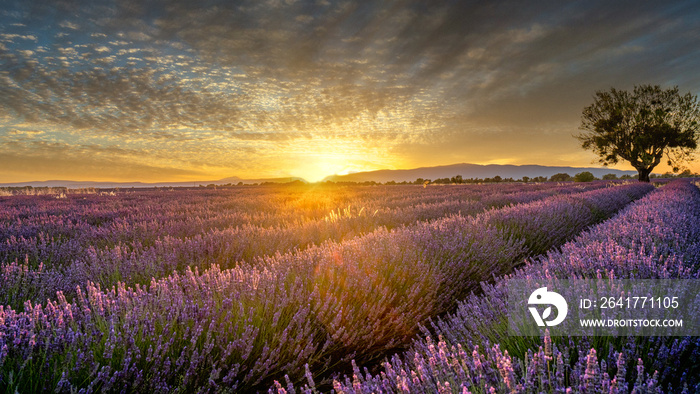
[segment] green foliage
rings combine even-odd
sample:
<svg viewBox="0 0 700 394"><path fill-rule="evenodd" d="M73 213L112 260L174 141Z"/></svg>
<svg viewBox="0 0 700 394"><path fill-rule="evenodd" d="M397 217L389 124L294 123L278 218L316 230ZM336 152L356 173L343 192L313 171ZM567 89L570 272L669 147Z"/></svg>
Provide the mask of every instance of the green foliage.
<svg viewBox="0 0 700 394"><path fill-rule="evenodd" d="M632 92L612 88L608 91L596 91L594 103L583 109L581 129L586 131L578 136L583 148L593 150L600 158L600 162L604 165L615 164L622 160L630 163L638 172L640 181L649 181L649 175L665 156L669 165L673 166L674 172L678 171L681 163L691 160L700 135L700 105L696 97L690 94L680 95L678 87L663 90L660 86L641 85L634 87Z"/></svg>
<svg viewBox="0 0 700 394"><path fill-rule="evenodd" d="M574 181L577 182L590 182L596 179L594 175L590 172L586 171L579 173L574 176Z"/></svg>
<svg viewBox="0 0 700 394"><path fill-rule="evenodd" d="M571 176L569 174L565 173L558 173L554 175L553 174L550 178L550 181L555 182L563 182L572 180Z"/></svg>

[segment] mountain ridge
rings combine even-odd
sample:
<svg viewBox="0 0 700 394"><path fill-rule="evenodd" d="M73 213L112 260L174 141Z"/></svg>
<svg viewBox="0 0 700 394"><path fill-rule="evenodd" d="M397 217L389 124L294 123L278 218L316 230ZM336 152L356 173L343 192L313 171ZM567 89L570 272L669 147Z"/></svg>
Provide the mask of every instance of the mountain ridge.
<svg viewBox="0 0 700 394"><path fill-rule="evenodd" d="M531 178L543 176L548 178L557 173L567 173L572 176L583 171L588 171L600 179L604 174L627 175L635 176L637 172L606 168L592 167L551 166L533 165L509 165L491 164L485 165L466 163L415 168L411 169L386 169L353 173L345 175L329 175L322 181L345 182L372 182L385 183L390 181L401 182L412 182L419 178L434 180L440 178L449 178L460 175L465 179L474 178L492 178L498 175L503 178L521 179L524 175ZM194 187L212 185L236 184L240 182L244 184L263 183L287 183L296 181L309 182L299 177L289 177L246 179L233 176L216 180L181 182L115 182L56 180L23 182L1 183L0 187L21 187L25 186L40 187L99 188L133 188L174 187Z"/></svg>
<svg viewBox="0 0 700 394"><path fill-rule="evenodd" d="M449 178L460 175L465 179L474 178L492 178L498 175L502 178L520 179L524 176L532 178L540 176L549 177L558 173L567 173L572 176L581 172L588 171L600 179L604 174L627 175L635 176L637 171L630 171L596 167L545 166L539 165L511 165L491 164L485 165L466 163L460 163L450 165L391 170L389 169L354 173L345 175L333 175L326 177L323 181L344 182L364 182L371 181L384 183L389 181L404 182L402 181L412 182L419 178L434 180L440 178Z"/></svg>

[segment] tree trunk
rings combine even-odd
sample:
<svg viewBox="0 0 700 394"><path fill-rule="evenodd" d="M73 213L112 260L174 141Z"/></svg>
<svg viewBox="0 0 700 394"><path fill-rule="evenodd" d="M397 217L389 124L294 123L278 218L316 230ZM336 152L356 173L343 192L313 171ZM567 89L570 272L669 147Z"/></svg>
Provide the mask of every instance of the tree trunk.
<svg viewBox="0 0 700 394"><path fill-rule="evenodd" d="M638 169L638 173L639 175L638 180L641 182L650 182L650 180L649 176L651 172L651 169Z"/></svg>

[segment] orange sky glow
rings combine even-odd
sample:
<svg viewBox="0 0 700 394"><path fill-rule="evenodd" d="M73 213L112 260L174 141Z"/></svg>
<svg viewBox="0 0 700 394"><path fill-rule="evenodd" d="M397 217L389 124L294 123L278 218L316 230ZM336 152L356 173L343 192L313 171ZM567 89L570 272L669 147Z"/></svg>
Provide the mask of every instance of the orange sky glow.
<svg viewBox="0 0 700 394"><path fill-rule="evenodd" d="M582 108L591 103L595 90L629 89L638 84L678 85L682 93L700 94L700 3L679 1L620 4L602 1L534 2L434 2L411 0L382 2L308 1L253 1L217 2L75 0L67 2L9 1L0 14L0 183L57 179L87 181L148 182L215 180L234 176L242 178L301 177L315 182L329 175L381 169L399 169L462 163L597 167L596 157L576 141ZM700 160L689 165L691 170L700 174ZM670 169L662 164L653 171L662 174ZM614 168L628 170L630 165L620 164Z"/></svg>

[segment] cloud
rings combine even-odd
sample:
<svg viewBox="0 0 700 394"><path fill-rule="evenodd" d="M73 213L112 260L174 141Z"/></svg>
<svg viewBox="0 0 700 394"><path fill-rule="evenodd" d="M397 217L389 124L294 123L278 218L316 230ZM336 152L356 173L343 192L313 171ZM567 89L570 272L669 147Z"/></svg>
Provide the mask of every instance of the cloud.
<svg viewBox="0 0 700 394"><path fill-rule="evenodd" d="M648 6L628 9L617 5L570 3L571 11L559 13L557 3L543 2L525 7L516 1L479 5L465 3L406 1L376 4L332 2L206 2L196 5L164 0L157 7L134 1L121 1L104 13L103 5L79 8L97 21L92 24L63 20L58 27L89 34L94 40L93 51L80 50L82 68L87 68L74 79L58 80L57 98L67 84L87 93L96 109L75 113L85 121L73 121L73 125L90 124L103 127L95 112L105 112L98 103L115 102L132 122L115 125L117 129L156 128L171 124L195 126L191 119L145 105L142 114L133 112L132 98L125 102L105 97L104 89L112 89L122 97L126 89L119 86L122 81L139 89L145 100L164 105L184 101L198 97L204 105L226 112L265 113L263 123L280 122L279 129L302 126L312 119L342 123L366 113L399 106L417 97L462 102L462 109L443 107L442 112L466 113L477 108L472 101L493 103L526 95L572 74L585 72L601 63L596 57L623 57L643 52L643 44L627 45L662 26L674 32L678 29L663 22L681 14L677 9ZM194 112L204 127L235 129L241 126L222 121L212 110ZM240 85L219 77L203 83L207 72L243 71ZM129 62L136 63L112 77L104 75L99 66ZM48 68L40 78L54 80L60 78ZM121 48L108 57L115 36ZM167 73L174 78L166 86L158 76ZM125 56L146 50L152 54L139 58ZM275 99L278 106L272 111L264 103ZM75 108L75 103L62 99L61 106ZM169 89L179 90L179 95L165 96ZM189 49L185 52L172 53L174 47ZM79 51L74 45L61 50ZM216 87L216 94L203 87ZM631 19L621 23L621 15ZM27 58L32 49L24 49ZM55 115L49 121L61 121Z"/></svg>
<svg viewBox="0 0 700 394"><path fill-rule="evenodd" d="M68 21L63 21L59 23L58 26L65 29L74 30L79 30L80 28L80 26L76 23L75 23Z"/></svg>
<svg viewBox="0 0 700 394"><path fill-rule="evenodd" d="M137 163L113 157L68 157L58 154L49 156L36 154L30 155L21 155L10 152L1 156L0 164L5 170L4 181L17 181L63 179L97 181L101 180L132 181L136 179L144 181L158 181L164 179L181 179L185 180L198 179L206 179L208 174L190 169L172 168Z"/></svg>
<svg viewBox="0 0 700 394"><path fill-rule="evenodd" d="M8 131L7 130L7 135L16 136L22 136L24 135L29 136L43 135L45 132L41 130L27 130L13 129Z"/></svg>
<svg viewBox="0 0 700 394"><path fill-rule="evenodd" d="M17 179L36 179L32 174L42 174L42 180L57 179L97 180L122 180L145 179L156 181L160 179L192 179L205 177L206 173L195 169L186 163L176 161L169 163L163 161L149 162L152 158L146 152L114 146L105 147L88 144L71 144L33 140L29 138L14 138L11 142L6 141L0 144L0 164L6 172L5 176Z"/></svg>
<svg viewBox="0 0 700 394"><path fill-rule="evenodd" d="M232 2L209 0L192 3L170 0L143 3L139 0L109 1L64 0L53 2L8 2L8 12L0 15L0 118L24 123L35 129L56 128L55 140L74 145L76 135L106 147L118 140L154 144L177 143L228 144L228 148L257 153L311 146L319 150L329 138L340 143L356 142L369 152L373 143L395 153L396 160L419 162L430 146L430 157L455 158L466 149L498 152L488 146L503 129L516 141L521 141L516 130L556 130L562 141L577 129L580 112L596 89L627 88L640 83L681 84L683 90L700 91L700 78L696 71L700 63L700 4L688 1L627 3L534 1L469 2L405 0L386 2L301 1L296 2L244 0ZM201 162L192 158L194 148L182 145L182 160ZM209 151L219 152L219 148L207 144Z"/></svg>
<svg viewBox="0 0 700 394"><path fill-rule="evenodd" d="M23 40L28 40L36 42L38 38L34 35L30 35L10 34L0 34L0 41L8 42L12 42L16 40L16 39ZM22 26L17 26L20 27L24 27Z"/></svg>

